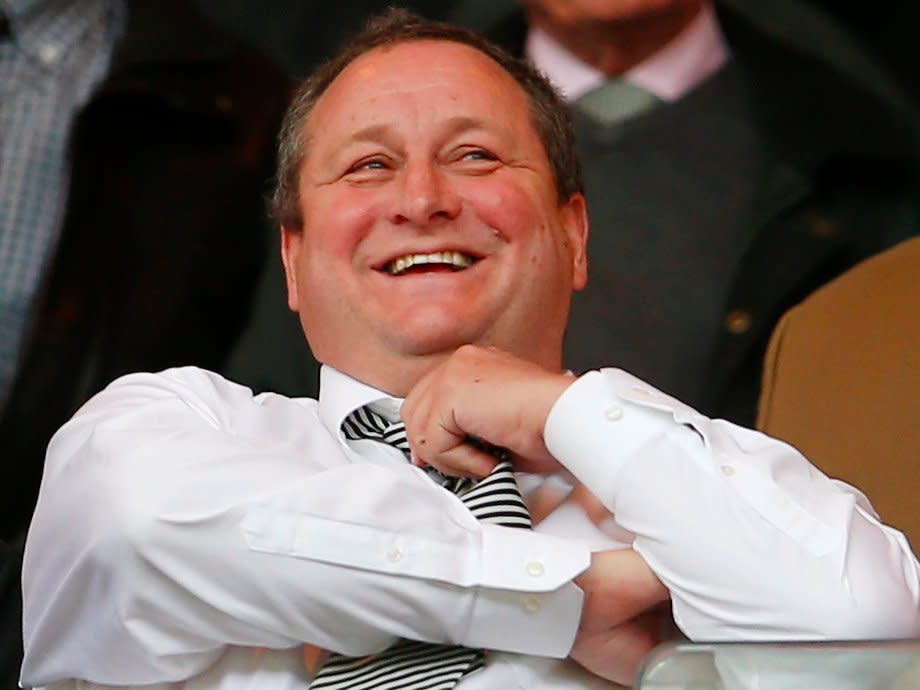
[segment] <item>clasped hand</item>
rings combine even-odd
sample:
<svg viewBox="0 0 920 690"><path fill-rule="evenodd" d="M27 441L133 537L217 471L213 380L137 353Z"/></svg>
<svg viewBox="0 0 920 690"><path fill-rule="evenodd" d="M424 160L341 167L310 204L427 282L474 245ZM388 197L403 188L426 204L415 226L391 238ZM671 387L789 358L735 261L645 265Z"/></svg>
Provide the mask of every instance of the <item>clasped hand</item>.
<svg viewBox="0 0 920 690"><path fill-rule="evenodd" d="M570 374L551 371L496 349L468 345L457 350L449 359L423 377L408 394L401 412L415 464L433 466L446 475L480 477L487 475L497 462L494 456L468 442L471 437L509 450L516 470L540 473L559 471L564 466L547 451L542 432L551 408L574 379ZM593 553L590 567L575 580L585 594L580 628L569 657L594 674L621 683L629 684L642 657L659 641L671 618L666 604L668 592L638 553L629 549ZM570 499L579 503L596 523L609 516L599 501L581 486Z"/></svg>
<svg viewBox="0 0 920 690"><path fill-rule="evenodd" d="M487 475L497 462L493 456L467 442L472 436L512 452L516 469L532 472L549 472L561 469L559 463L550 455L543 441L543 428L552 405L574 379L569 375L550 371L496 349L468 345L460 348L447 360L418 381L409 393L401 410L414 462L421 465L431 465L445 474L456 476L481 477Z"/></svg>

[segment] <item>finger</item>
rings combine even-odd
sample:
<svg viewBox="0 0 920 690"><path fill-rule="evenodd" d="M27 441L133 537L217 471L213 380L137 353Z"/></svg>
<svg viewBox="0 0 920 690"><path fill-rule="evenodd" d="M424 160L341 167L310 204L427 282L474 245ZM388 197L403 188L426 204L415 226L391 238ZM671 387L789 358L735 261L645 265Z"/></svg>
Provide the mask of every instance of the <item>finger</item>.
<svg viewBox="0 0 920 690"><path fill-rule="evenodd" d="M517 471L535 474L549 474L561 471L565 469L561 463L548 453L544 449L542 453L529 456L513 452L510 457L513 467Z"/></svg>
<svg viewBox="0 0 920 690"><path fill-rule="evenodd" d="M430 465L445 475L472 478L479 478L487 476L494 468L498 461L494 456L467 443L462 443L429 457L423 456L417 456L413 449L413 462L421 462Z"/></svg>

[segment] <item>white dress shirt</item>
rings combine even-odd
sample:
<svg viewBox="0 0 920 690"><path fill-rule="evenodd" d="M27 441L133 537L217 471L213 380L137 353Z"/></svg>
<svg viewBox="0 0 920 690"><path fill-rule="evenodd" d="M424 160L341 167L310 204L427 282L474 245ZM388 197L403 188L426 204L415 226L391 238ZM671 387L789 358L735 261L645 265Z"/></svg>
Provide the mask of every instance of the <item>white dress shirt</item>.
<svg viewBox="0 0 920 690"><path fill-rule="evenodd" d="M582 595L571 579L588 566L591 549L633 545L671 590L675 620L691 639L762 640L914 636L920 633L918 564L902 534L879 523L864 496L845 484L826 478L790 446L721 421L712 421L618 369L590 372L573 383L554 405L543 432L549 450L615 513L609 537L568 504L530 531L478 523L458 500L407 463L399 451L373 441L345 441L340 422L356 407L372 402L399 407L380 392L324 367L319 401L259 395L205 370L187 368L122 377L87 403L52 439L24 562L24 683L58 689L145 685L160 689L216 690L309 688L299 645L304 642L351 655L374 653L402 637L495 649L484 669L461 680L461 690L522 688L539 690L610 687L564 659L575 637ZM568 487L566 477L518 477L528 502Z"/></svg>
<svg viewBox="0 0 920 690"><path fill-rule="evenodd" d="M706 3L690 23L673 39L654 53L622 74L621 78L653 94L665 102L676 101L716 72L729 58L728 45L721 31L715 11L711 3ZM542 29L530 26L525 43L525 55L561 92L567 101L573 101L602 84L608 77L603 72L581 61Z"/></svg>

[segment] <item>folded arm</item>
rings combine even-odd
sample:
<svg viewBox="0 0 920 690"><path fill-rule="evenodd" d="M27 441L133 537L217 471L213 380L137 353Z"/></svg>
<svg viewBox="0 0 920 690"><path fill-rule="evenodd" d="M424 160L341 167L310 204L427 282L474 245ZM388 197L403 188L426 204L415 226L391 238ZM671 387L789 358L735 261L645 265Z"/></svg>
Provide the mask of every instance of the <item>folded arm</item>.
<svg viewBox="0 0 920 690"><path fill-rule="evenodd" d="M447 472L480 473L488 460L463 444L466 433L511 449L520 467L546 472L564 467L589 489L615 517L617 525L635 535L633 546L670 591L675 621L690 638L700 640L796 640L910 637L920 635L920 567L903 534L880 523L865 497L847 484L829 479L790 446L762 434L708 418L621 370L592 371L578 379L540 368L495 350L467 345L423 379L409 395L402 411L418 462L432 464Z"/></svg>
<svg viewBox="0 0 920 690"><path fill-rule="evenodd" d="M307 643L354 655L380 650L402 637L564 657L578 625L582 594L569 581L589 565L588 548L570 540L478 523L454 496L442 490L413 467L387 468L345 461L339 441L320 427L312 401L292 401L276 396L252 397L249 391L201 370L184 369L123 377L84 406L50 443L41 493L28 542L24 570L25 682L36 685L71 677L112 684L140 684L188 678L212 665L227 645L281 648ZM541 561L539 578L527 565Z"/></svg>

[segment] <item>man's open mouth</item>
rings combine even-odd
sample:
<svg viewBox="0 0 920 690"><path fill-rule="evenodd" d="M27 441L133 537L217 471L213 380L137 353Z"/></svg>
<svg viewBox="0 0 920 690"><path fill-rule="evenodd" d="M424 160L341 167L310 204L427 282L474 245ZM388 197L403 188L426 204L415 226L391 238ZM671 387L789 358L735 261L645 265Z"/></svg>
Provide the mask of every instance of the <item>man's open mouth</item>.
<svg viewBox="0 0 920 690"><path fill-rule="evenodd" d="M433 268L447 267L454 271L462 270L472 265L478 258L461 252L453 251L444 251L440 252L407 254L396 258L385 265L385 271L391 275L396 276L403 274L411 269L422 270Z"/></svg>

